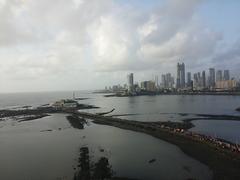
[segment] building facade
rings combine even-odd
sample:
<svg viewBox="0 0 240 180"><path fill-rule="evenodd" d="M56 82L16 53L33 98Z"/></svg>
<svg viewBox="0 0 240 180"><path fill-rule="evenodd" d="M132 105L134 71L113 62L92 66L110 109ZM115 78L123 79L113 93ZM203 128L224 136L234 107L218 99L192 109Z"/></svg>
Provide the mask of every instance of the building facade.
<svg viewBox="0 0 240 180"><path fill-rule="evenodd" d="M177 66L177 76L176 83L176 87L177 89L181 88L180 89L185 87L185 65L184 63L180 64L182 63L178 63Z"/></svg>
<svg viewBox="0 0 240 180"><path fill-rule="evenodd" d="M224 70L224 73L223 80L230 80L230 74L229 70Z"/></svg>
<svg viewBox="0 0 240 180"><path fill-rule="evenodd" d="M221 81L217 81L216 84L216 90L235 90L233 89L237 88L237 81L235 80L223 80Z"/></svg>
<svg viewBox="0 0 240 180"><path fill-rule="evenodd" d="M191 72L188 72L187 75L187 87L191 87L192 81Z"/></svg>
<svg viewBox="0 0 240 180"><path fill-rule="evenodd" d="M134 77L133 73L131 73L127 75L128 89L129 92L133 92L134 90Z"/></svg>
<svg viewBox="0 0 240 180"><path fill-rule="evenodd" d="M155 82L151 81L145 81L141 82L141 89L147 91L151 91L152 92L156 91L156 89Z"/></svg>
<svg viewBox="0 0 240 180"><path fill-rule="evenodd" d="M222 81L223 80L222 71L223 70L218 70L216 73L216 81Z"/></svg>
<svg viewBox="0 0 240 180"><path fill-rule="evenodd" d="M215 69L214 68L210 68L209 71L209 83L208 83L210 88L214 88L215 86Z"/></svg>

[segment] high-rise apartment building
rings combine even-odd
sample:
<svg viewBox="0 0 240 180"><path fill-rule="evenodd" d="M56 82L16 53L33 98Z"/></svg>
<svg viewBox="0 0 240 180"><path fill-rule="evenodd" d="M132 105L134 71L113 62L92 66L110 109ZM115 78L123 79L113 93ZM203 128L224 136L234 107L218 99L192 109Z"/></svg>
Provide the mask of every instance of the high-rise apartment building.
<svg viewBox="0 0 240 180"><path fill-rule="evenodd" d="M128 89L129 92L132 92L134 88L134 77L133 73L131 73L127 75Z"/></svg>
<svg viewBox="0 0 240 180"><path fill-rule="evenodd" d="M167 88L173 88L174 80L174 79L171 74L172 73L167 73L166 76Z"/></svg>
<svg viewBox="0 0 240 180"><path fill-rule="evenodd" d="M142 82L141 83L141 89L145 90L146 91L152 91L150 92L156 91L156 89L155 82L151 81L144 81Z"/></svg>
<svg viewBox="0 0 240 180"><path fill-rule="evenodd" d="M162 75L161 86L163 88L173 88L174 83L174 79L171 74L172 73L166 73L168 74L164 74Z"/></svg>
<svg viewBox="0 0 240 180"><path fill-rule="evenodd" d="M185 65L183 62L182 64L178 63L177 66L177 83L176 81L177 85L176 83L176 88L184 88L185 86Z"/></svg>
<svg viewBox="0 0 240 180"><path fill-rule="evenodd" d="M206 88L206 75L205 71L202 71L202 88Z"/></svg>
<svg viewBox="0 0 240 180"><path fill-rule="evenodd" d="M187 75L187 86L190 87L191 87L192 82L191 73L192 72L188 72Z"/></svg>
<svg viewBox="0 0 240 180"><path fill-rule="evenodd" d="M164 73L161 77L161 86L162 88L166 88L167 85L166 76Z"/></svg>
<svg viewBox="0 0 240 180"><path fill-rule="evenodd" d="M224 70L224 73L223 80L230 80L230 74L229 70Z"/></svg>
<svg viewBox="0 0 240 180"><path fill-rule="evenodd" d="M212 89L215 85L215 69L214 68L210 68L209 71L209 87L212 87Z"/></svg>
<svg viewBox="0 0 240 180"><path fill-rule="evenodd" d="M156 87L159 87L159 83L158 76L155 76L155 79L154 79Z"/></svg>
<svg viewBox="0 0 240 180"><path fill-rule="evenodd" d="M218 70L216 73L216 81L222 81L223 80L222 71L223 70Z"/></svg>

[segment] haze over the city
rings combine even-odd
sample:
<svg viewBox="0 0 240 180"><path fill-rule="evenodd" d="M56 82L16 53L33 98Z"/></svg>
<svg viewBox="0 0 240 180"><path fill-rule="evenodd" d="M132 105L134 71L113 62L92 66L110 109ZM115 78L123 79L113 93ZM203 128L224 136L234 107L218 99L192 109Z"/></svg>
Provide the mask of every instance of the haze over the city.
<svg viewBox="0 0 240 180"><path fill-rule="evenodd" d="M134 0L129 1L124 0L28 0L0 0L0 72L1 92L46 91L100 89L106 86L118 83L125 83L127 73L133 72L138 80L145 80L164 73L170 72L176 76L176 65L179 60L185 63L187 71L207 70L211 67L218 69L229 69L232 75L239 78L240 56L240 26L239 22L240 12L240 1L236 0L227 1L207 0Z"/></svg>

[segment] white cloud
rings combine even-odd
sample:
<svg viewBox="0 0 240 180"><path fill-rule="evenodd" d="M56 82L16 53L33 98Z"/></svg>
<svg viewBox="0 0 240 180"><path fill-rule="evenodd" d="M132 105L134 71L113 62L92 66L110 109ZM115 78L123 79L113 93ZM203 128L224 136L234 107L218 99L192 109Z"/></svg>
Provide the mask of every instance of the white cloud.
<svg viewBox="0 0 240 180"><path fill-rule="evenodd" d="M199 19L195 13L202 1L196 0L189 1L187 0L170 0L164 5L148 12L138 9L133 6L120 4L113 0L24 0L20 1L16 0L10 0L6 1L0 0L0 57L1 81L6 81L14 83L18 81L26 83L32 79L39 81L44 80L45 86L53 86L52 83L56 83L56 89L62 88L58 85L62 83L67 85L73 77L81 84L80 89L87 86L94 87L94 83L89 83L90 79L94 80L104 78L112 72L119 72L119 75L114 76L118 78L123 75L124 80L126 71L135 71L140 70L144 73L159 69L159 71L174 67L176 62L180 58L184 58L191 66L198 65L201 61L214 55L216 47L223 37L221 33L213 31L203 23ZM113 75L104 81L112 81ZM85 81L85 76L88 76L88 82ZM72 82L69 88L73 87ZM36 89L39 88L36 84Z"/></svg>

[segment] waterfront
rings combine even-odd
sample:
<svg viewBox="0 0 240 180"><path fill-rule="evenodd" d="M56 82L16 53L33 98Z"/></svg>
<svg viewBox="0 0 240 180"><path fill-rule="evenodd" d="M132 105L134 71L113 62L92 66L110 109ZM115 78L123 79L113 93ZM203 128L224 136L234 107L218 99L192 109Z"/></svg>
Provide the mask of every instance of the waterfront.
<svg viewBox="0 0 240 180"><path fill-rule="evenodd" d="M125 119L141 121L179 121L189 118L200 118L195 114L233 115L240 116L240 112L235 111L236 108L240 106L240 96L225 96L197 95L167 95L149 96L127 97L104 97L103 94L94 94L90 91L75 91L76 97L89 98L78 102L101 107L98 109L89 109L84 111L95 113L109 111L115 108L115 109L110 115L120 115L119 117ZM26 105L37 106L49 103L61 99L72 98L73 92L45 92L41 93L27 93L5 94L0 94L0 108L24 106ZM197 129L204 126L209 131L201 131L202 133L215 135L233 142L233 143L240 142L240 136L238 127L239 127L240 122L234 121L230 121L226 119L227 126L223 123L219 123L210 121L200 120L196 123L194 123L196 127L193 130ZM216 127L211 125L217 123ZM225 131L221 129L227 129ZM208 128L208 126L213 128Z"/></svg>

